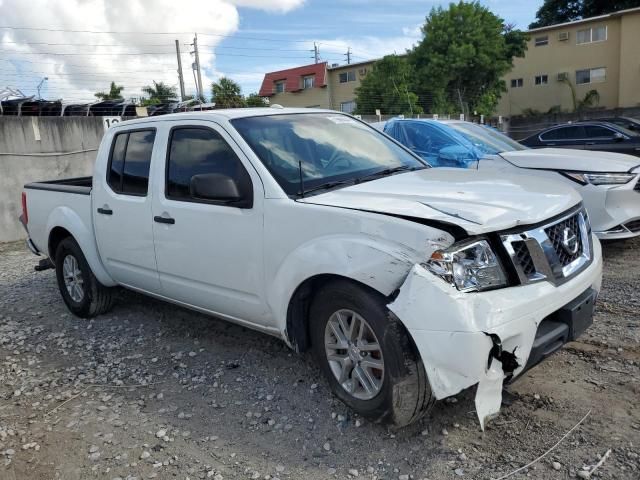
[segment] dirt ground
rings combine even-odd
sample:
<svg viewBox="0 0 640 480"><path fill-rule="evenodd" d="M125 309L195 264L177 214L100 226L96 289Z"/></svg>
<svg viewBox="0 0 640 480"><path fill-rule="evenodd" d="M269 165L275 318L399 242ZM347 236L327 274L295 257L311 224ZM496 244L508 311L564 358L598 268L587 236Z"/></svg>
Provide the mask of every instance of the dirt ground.
<svg viewBox="0 0 640 480"><path fill-rule="evenodd" d="M481 433L474 410L473 388L437 405L428 417L417 424L397 432L356 417L331 394L309 356L296 355L277 339L129 292L122 292L113 312L89 322L70 316L59 295L53 271L33 272L36 259L20 244L0 244L0 480L81 479L319 479L332 478L397 479L497 479L539 457L590 412L586 419L542 460L510 478L544 479L588 478L585 468L592 468L608 450L612 451L591 477L607 479L640 479L640 240L605 244L605 277L594 325L582 337L511 385L514 401Z"/></svg>

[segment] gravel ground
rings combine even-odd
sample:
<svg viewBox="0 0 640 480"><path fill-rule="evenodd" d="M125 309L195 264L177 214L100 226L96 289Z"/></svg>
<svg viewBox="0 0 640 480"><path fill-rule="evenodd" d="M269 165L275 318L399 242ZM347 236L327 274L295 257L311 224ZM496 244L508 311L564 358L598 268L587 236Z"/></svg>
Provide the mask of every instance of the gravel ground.
<svg viewBox="0 0 640 480"><path fill-rule="evenodd" d="M579 342L573 343L511 385L514 401L481 433L474 411L472 389L437 405L429 416L417 424L398 431L360 419L333 397L310 358L293 353L279 340L123 290L113 312L89 322L70 316L59 296L53 271L34 273L35 258L20 244L0 244L0 479L230 479L317 479L332 478L397 479L498 478L541 456L590 411L588 417L556 449L539 462L511 478L546 479L589 478L586 469L592 468L610 448L610 454L592 477L623 479L640 479L640 240L605 245L605 278L594 324Z"/></svg>

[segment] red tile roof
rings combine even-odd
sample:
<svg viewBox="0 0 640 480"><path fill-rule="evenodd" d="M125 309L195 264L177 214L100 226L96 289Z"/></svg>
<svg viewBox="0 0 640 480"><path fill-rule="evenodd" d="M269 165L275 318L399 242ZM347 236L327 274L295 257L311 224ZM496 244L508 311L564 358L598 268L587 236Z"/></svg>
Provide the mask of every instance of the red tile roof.
<svg viewBox="0 0 640 480"><path fill-rule="evenodd" d="M311 75L315 75L314 87L326 87L326 73L327 61L322 63L312 64L279 71L266 73L263 80L259 95L263 97L273 96L275 93L275 82L280 81L285 81L285 92L294 92L302 90L302 77Z"/></svg>

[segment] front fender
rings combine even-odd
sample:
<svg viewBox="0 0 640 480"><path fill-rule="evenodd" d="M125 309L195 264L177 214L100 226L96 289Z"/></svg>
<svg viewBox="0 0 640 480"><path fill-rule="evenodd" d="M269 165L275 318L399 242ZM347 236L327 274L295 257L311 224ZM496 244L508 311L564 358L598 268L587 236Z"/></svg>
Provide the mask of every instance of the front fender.
<svg viewBox="0 0 640 480"><path fill-rule="evenodd" d="M367 235L348 235L341 234L320 237L301 245L288 255L279 267L267 289L267 300L281 331L285 331L287 313L289 302L297 288L306 280L317 275L330 274L349 278L362 283L387 296L394 292L403 282L414 263L419 259L421 254L403 245L380 238Z"/></svg>
<svg viewBox="0 0 640 480"><path fill-rule="evenodd" d="M47 221L47 247L52 230L57 227L61 227L67 230L74 238L80 247L93 273L100 283L106 286L113 286L118 285L109 275L102 264L98 251L93 230L83 222L82 218L72 209L66 206L60 206L52 210ZM49 252L51 256L56 252Z"/></svg>

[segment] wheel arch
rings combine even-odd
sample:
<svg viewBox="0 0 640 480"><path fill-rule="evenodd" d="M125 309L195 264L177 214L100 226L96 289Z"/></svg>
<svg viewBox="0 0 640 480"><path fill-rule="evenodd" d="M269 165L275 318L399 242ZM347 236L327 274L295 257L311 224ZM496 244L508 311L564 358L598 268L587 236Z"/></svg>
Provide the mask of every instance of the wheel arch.
<svg viewBox="0 0 640 480"><path fill-rule="evenodd" d="M301 283L295 290L289 301L286 318L286 328L285 332L286 340L291 347L297 352L303 352L308 350L311 345L309 333L309 308L316 293L324 286L333 282L344 281L352 283L359 286L372 293L386 298L390 301L392 296L387 296L362 282L342 275L332 274L319 274L308 278Z"/></svg>
<svg viewBox="0 0 640 480"><path fill-rule="evenodd" d="M55 249L64 238L71 237L77 242L85 257L95 277L105 286L114 286L117 284L111 277L105 269L100 258L95 239L93 229L89 229L75 211L64 205L53 210L50 215L47 224L47 245L49 257L55 262Z"/></svg>

